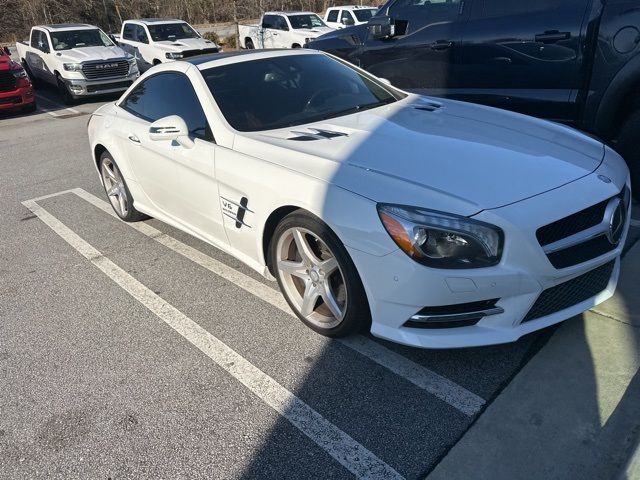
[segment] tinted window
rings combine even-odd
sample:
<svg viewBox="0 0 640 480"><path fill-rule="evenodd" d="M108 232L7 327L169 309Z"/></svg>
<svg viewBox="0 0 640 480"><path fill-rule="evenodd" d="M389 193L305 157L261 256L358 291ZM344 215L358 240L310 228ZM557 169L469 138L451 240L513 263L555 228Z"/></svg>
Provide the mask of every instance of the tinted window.
<svg viewBox="0 0 640 480"><path fill-rule="evenodd" d="M287 31L289 30L288 26L284 17L280 16L276 16L275 18L274 16L274 24L273 28L280 30Z"/></svg>
<svg viewBox="0 0 640 480"><path fill-rule="evenodd" d="M203 110L189 79L185 75L172 73L162 73L153 76L144 81L135 88L120 105L124 109L145 120L152 122L170 115L177 115L183 118L187 125L191 136L211 141L212 136Z"/></svg>
<svg viewBox="0 0 640 480"><path fill-rule="evenodd" d="M353 20L353 18L350 12L346 10L343 10L342 13L341 17L341 21L348 20L350 19Z"/></svg>
<svg viewBox="0 0 640 480"><path fill-rule="evenodd" d="M148 43L148 37L144 28L142 25L135 25L134 28L134 41L137 41L143 43Z"/></svg>
<svg viewBox="0 0 640 480"><path fill-rule="evenodd" d="M274 28L275 22L275 16L271 15L265 15L263 18L262 27L265 28Z"/></svg>
<svg viewBox="0 0 640 480"><path fill-rule="evenodd" d="M339 11L337 10L330 10L328 15L327 17L327 21L330 22L337 22L338 20L338 15Z"/></svg>
<svg viewBox="0 0 640 480"><path fill-rule="evenodd" d="M572 5L579 3L582 7L586 6L584 0L538 0L530 2L507 0L484 0L480 16L484 18L491 17L498 17L515 15L546 11L551 12L560 8L576 8Z"/></svg>
<svg viewBox="0 0 640 480"><path fill-rule="evenodd" d="M395 102L400 95L393 94L386 88L339 61L319 55L291 55L241 62L210 68L201 72L218 105L226 119L235 129L242 131L257 131L288 127L338 117ZM249 90L245 85L252 85Z"/></svg>
<svg viewBox="0 0 640 480"><path fill-rule="evenodd" d="M288 15L289 21L293 29L303 29L321 27L325 27L326 25L317 15L313 14L299 14L295 15Z"/></svg>
<svg viewBox="0 0 640 480"><path fill-rule="evenodd" d="M439 22L447 22L456 21L459 17L461 0L398 0L390 6L389 11L390 16L407 20L418 19L425 23L431 24ZM517 3L516 0L508 0Z"/></svg>
<svg viewBox="0 0 640 480"><path fill-rule="evenodd" d="M132 24L125 24L125 26L123 30L123 39L132 40L133 40L134 36L134 25Z"/></svg>
<svg viewBox="0 0 640 480"><path fill-rule="evenodd" d="M363 22L367 21L371 18L377 13L377 9L358 9L353 11L358 21Z"/></svg>

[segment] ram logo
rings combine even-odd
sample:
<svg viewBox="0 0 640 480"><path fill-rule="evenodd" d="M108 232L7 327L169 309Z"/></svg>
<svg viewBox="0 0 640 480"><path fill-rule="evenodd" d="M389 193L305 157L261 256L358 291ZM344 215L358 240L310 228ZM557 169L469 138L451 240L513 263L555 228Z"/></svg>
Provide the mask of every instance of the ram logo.
<svg viewBox="0 0 640 480"><path fill-rule="evenodd" d="M99 64L95 65L96 70L97 69L101 69L114 68L118 67L118 64L116 63L110 63L106 64Z"/></svg>

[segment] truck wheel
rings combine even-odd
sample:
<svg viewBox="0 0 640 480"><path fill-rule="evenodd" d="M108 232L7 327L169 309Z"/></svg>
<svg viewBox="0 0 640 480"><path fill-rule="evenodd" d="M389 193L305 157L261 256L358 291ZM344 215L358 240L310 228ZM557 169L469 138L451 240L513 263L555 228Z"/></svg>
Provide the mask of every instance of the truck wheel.
<svg viewBox="0 0 640 480"><path fill-rule="evenodd" d="M296 43L295 42L292 46L293 49L300 48L301 48L301 45Z"/></svg>
<svg viewBox="0 0 640 480"><path fill-rule="evenodd" d="M623 156L630 170L633 195L636 200L640 200L640 150L637 142L640 135L640 108L629 115L620 130L617 140L617 146L616 150Z"/></svg>
<svg viewBox="0 0 640 480"><path fill-rule="evenodd" d="M245 48L248 49L255 49L255 47L252 40L250 38L246 38L248 39L245 39Z"/></svg>
<svg viewBox="0 0 640 480"><path fill-rule="evenodd" d="M72 95L64 81L59 77L57 77L57 83L59 92L65 104L70 105L75 104L75 97Z"/></svg>

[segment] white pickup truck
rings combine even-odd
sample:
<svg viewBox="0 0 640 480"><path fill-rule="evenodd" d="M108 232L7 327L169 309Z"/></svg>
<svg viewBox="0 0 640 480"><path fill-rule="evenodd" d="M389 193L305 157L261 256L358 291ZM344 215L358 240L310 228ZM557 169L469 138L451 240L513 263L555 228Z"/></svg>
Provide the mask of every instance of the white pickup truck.
<svg viewBox="0 0 640 480"><path fill-rule="evenodd" d="M58 24L32 27L29 42L18 42L16 46L19 57L27 73L35 82L46 82L57 86L65 102L70 103L81 97L102 94L121 92L127 89L140 74L135 59L127 54L110 39L108 35L95 26L83 24Z"/></svg>
<svg viewBox="0 0 640 480"><path fill-rule="evenodd" d="M239 25L238 28L241 47L246 49L263 48L301 48L308 40L321 36L334 30L326 25L317 14L310 12L267 12L263 16L260 24L252 25Z"/></svg>
<svg viewBox="0 0 640 480"><path fill-rule="evenodd" d="M127 20L123 22L121 34L114 37L120 46L137 59L139 68L144 71L154 65L166 62L203 54L216 53L221 51L220 47L212 41L204 39L194 28L185 21L174 19L168 19L148 18L150 19Z"/></svg>
<svg viewBox="0 0 640 480"><path fill-rule="evenodd" d="M326 12L324 20L327 25L336 29L341 29L350 26L364 24L378 12L378 7L369 7L353 5L349 6L330 7Z"/></svg>

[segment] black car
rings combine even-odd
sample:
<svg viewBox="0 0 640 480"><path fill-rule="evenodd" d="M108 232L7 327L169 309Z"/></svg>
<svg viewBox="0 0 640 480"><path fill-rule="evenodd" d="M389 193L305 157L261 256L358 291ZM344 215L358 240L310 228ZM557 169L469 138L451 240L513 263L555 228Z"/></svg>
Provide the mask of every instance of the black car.
<svg viewBox="0 0 640 480"><path fill-rule="evenodd" d="M389 0L367 24L341 29L309 42L306 47L330 52L363 68L401 88L420 93L480 103L566 123L601 137L625 157L631 169L636 199L640 191L640 148L635 146L640 136L640 0Z"/></svg>

